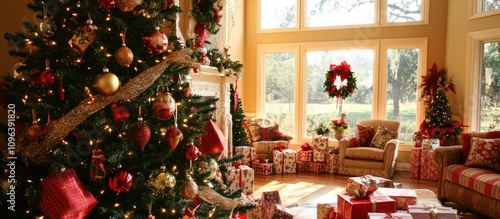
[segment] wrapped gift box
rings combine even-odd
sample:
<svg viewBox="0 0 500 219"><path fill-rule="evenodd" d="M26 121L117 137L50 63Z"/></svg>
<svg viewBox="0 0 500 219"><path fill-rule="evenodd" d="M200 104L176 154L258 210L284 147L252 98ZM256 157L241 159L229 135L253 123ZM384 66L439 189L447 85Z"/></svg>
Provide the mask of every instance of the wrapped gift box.
<svg viewBox="0 0 500 219"><path fill-rule="evenodd" d="M320 173L324 173L326 168L325 167L325 163L323 162L310 162L308 165L309 172Z"/></svg>
<svg viewBox="0 0 500 219"><path fill-rule="evenodd" d="M408 189L387 188L378 188L377 192L378 191L384 195L388 196L396 201L396 209L399 210L407 210L409 205L416 205L417 203L417 197L415 191L416 190Z"/></svg>
<svg viewBox="0 0 500 219"><path fill-rule="evenodd" d="M273 150L273 167L274 173L280 174L281 173L296 173L296 151L295 151L291 149L285 149L281 151L277 150Z"/></svg>
<svg viewBox="0 0 500 219"><path fill-rule="evenodd" d="M276 148L287 148L287 145L282 141L270 141L266 142L261 142L258 144L254 144L255 150L256 150L256 154L271 154L272 156L272 151Z"/></svg>
<svg viewBox="0 0 500 219"><path fill-rule="evenodd" d="M450 207L437 207L429 206L415 205L411 205L409 206L408 207L408 211L414 219L456 219L457 217L457 210Z"/></svg>
<svg viewBox="0 0 500 219"><path fill-rule="evenodd" d="M297 172L307 172L309 171L309 167L311 162L297 161Z"/></svg>
<svg viewBox="0 0 500 219"><path fill-rule="evenodd" d="M297 152L297 161L312 161L313 157L313 151L311 150L307 150L307 151L300 149Z"/></svg>
<svg viewBox="0 0 500 219"><path fill-rule="evenodd" d="M410 178L419 179L420 179L420 161L422 148L413 148L410 155Z"/></svg>
<svg viewBox="0 0 500 219"><path fill-rule="evenodd" d="M332 173L336 173L338 172L338 168L339 156L340 155L336 154L327 153L326 156L326 172Z"/></svg>
<svg viewBox="0 0 500 219"><path fill-rule="evenodd" d="M312 148L318 150L326 150L328 147L328 143L329 137L321 136L315 136L314 138L313 136Z"/></svg>
<svg viewBox="0 0 500 219"><path fill-rule="evenodd" d="M256 151L254 147L246 146L239 146L235 147L235 154L238 155L243 155L243 157L241 160L244 165L251 166L253 161L256 160Z"/></svg>
<svg viewBox="0 0 500 219"><path fill-rule="evenodd" d="M274 204L274 207L272 216L265 219L293 219L294 216L290 209L289 209L285 207L280 204Z"/></svg>
<svg viewBox="0 0 500 219"><path fill-rule="evenodd" d="M313 150L313 161L316 162L325 162L326 152L326 150L314 149Z"/></svg>
<svg viewBox="0 0 500 219"><path fill-rule="evenodd" d="M258 207L262 208L260 210L262 218L272 218L273 214L274 214L275 204L282 204L280 196L278 191L269 191L267 192L263 192L261 196L261 205Z"/></svg>
<svg viewBox="0 0 500 219"><path fill-rule="evenodd" d="M338 194L337 213L337 219L353 219L368 218L368 212L373 212L392 213L396 212L396 204L394 200L387 196L379 195L375 195L371 196L366 199L355 199L350 196L345 192Z"/></svg>
<svg viewBox="0 0 500 219"><path fill-rule="evenodd" d="M336 219L337 212L336 208L337 204L335 203L318 203L317 206L317 219Z"/></svg>
<svg viewBox="0 0 500 219"><path fill-rule="evenodd" d="M255 174L264 175L268 175L272 174L273 164L271 163L262 163L258 161L254 161L252 164L252 168L254 169Z"/></svg>
<svg viewBox="0 0 500 219"><path fill-rule="evenodd" d="M268 154L262 154L256 153L256 159L262 158L263 159L270 161L272 161L272 153Z"/></svg>
<svg viewBox="0 0 500 219"><path fill-rule="evenodd" d="M433 151L429 150L423 150L421 151L420 168L420 179L433 181L437 181L438 179L438 165L436 161L434 160L433 155Z"/></svg>
<svg viewBox="0 0 500 219"><path fill-rule="evenodd" d="M242 189L244 194L252 194L253 192L254 176L254 170L248 166L244 165L241 165L237 168L232 166L228 167L228 173L227 171L228 176L226 177L227 181L228 182L232 182L230 187L233 191L239 188L241 188Z"/></svg>
<svg viewBox="0 0 500 219"><path fill-rule="evenodd" d="M241 201L242 205L253 204L253 205L257 205L257 207L252 209L247 210L245 215L246 215L248 219L258 219L262 218L260 210L260 208L262 201L260 198L256 198L253 194L248 195L242 194Z"/></svg>
<svg viewBox="0 0 500 219"><path fill-rule="evenodd" d="M373 212L369 212L368 215L368 219L393 219L391 218L398 219L411 219L413 218L410 214L401 212L398 212L390 214Z"/></svg>
<svg viewBox="0 0 500 219"><path fill-rule="evenodd" d="M392 180L370 175L363 175L365 176L356 177L352 177L348 178L348 184L370 184L373 180L375 183L378 187L395 188L395 186Z"/></svg>
<svg viewBox="0 0 500 219"><path fill-rule="evenodd" d="M402 185L402 183L395 183L397 182L393 183L395 188L401 188L399 189L403 188Z"/></svg>

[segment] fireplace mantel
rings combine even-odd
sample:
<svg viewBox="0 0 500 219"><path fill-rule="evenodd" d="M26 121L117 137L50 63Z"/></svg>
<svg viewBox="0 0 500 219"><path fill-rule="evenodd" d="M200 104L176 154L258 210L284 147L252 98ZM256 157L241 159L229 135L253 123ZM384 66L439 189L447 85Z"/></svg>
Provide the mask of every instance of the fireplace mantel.
<svg viewBox="0 0 500 219"><path fill-rule="evenodd" d="M226 145L224 153L224 156L232 155L232 117L230 113L230 84L234 82L234 78L231 76L226 76L224 70L221 74L215 67L205 66L202 65L198 72L199 73L190 72L189 74L192 79L192 93L201 96L218 98L216 105L215 117L216 123L226 138Z"/></svg>

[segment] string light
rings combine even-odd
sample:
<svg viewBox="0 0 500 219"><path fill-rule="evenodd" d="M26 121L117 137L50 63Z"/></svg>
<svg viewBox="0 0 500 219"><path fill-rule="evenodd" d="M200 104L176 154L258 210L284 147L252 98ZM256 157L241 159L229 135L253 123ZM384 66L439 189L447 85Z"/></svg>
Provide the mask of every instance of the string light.
<svg viewBox="0 0 500 219"><path fill-rule="evenodd" d="M101 195L105 193L105 190L101 190L100 195L101 193Z"/></svg>
<svg viewBox="0 0 500 219"><path fill-rule="evenodd" d="M120 204L119 203L115 203L114 206L115 208L116 206L116 208L120 206Z"/></svg>
<svg viewBox="0 0 500 219"><path fill-rule="evenodd" d="M166 213L167 210L164 208L162 208L161 211L162 213Z"/></svg>

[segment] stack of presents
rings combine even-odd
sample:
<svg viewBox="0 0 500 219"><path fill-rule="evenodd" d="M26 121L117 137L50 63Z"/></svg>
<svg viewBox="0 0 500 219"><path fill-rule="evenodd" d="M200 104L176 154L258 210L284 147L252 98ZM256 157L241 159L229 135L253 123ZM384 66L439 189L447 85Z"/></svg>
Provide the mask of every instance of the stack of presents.
<svg viewBox="0 0 500 219"><path fill-rule="evenodd" d="M412 149L410 157L410 177L416 179L420 179L434 181L438 181L438 166L437 162L433 159L433 150L439 146L439 139L423 139L422 142L416 143L414 148Z"/></svg>
<svg viewBox="0 0 500 219"><path fill-rule="evenodd" d="M352 177L348 179L345 191L337 194L337 203L317 203L317 219L356 219L360 218L377 219L457 219L457 210L450 207L446 207L426 205L417 205L417 196L414 189L403 189L401 184L392 182L391 180L369 175L358 177ZM242 199L244 203L248 203L257 204L256 208L249 211L245 214L239 214L241 218L270 219L293 218L293 213L287 208L283 206L278 191L271 191L269 192L263 192L261 198L256 198L252 195L244 195Z"/></svg>
<svg viewBox="0 0 500 219"><path fill-rule="evenodd" d="M256 174L267 175L275 173L276 174L306 172L325 173L323 172L336 173L338 170L338 148L328 148L328 137L320 136L313 138L312 145L308 143L304 144L301 148L296 151L291 149L286 148L284 144L278 145L274 148L268 148L268 145L261 145L265 148L246 146L239 146L235 147L235 154L243 156L242 163L245 165L253 168Z"/></svg>

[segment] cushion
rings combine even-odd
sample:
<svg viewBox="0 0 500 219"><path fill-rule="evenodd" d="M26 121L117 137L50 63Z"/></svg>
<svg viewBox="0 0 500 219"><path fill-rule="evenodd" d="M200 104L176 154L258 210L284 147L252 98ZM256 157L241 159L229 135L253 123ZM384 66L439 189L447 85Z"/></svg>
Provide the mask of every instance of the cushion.
<svg viewBox="0 0 500 219"><path fill-rule="evenodd" d="M357 137L353 137L348 139L349 147L356 147L360 146L359 143L359 138Z"/></svg>
<svg viewBox="0 0 500 219"><path fill-rule="evenodd" d="M380 149L384 149L385 146L388 141L392 139L395 139L397 135L397 132L394 131L389 129L382 125L379 125L377 129L377 131L372 140L369 146L371 147L375 147Z"/></svg>
<svg viewBox="0 0 500 219"><path fill-rule="evenodd" d="M465 164L466 166L477 167L481 167L493 169L500 172L500 138L488 139L473 137L471 140L472 143L468 158Z"/></svg>
<svg viewBox="0 0 500 219"><path fill-rule="evenodd" d="M469 153L471 146L471 139L472 137L489 138L487 139L494 138L500 138L500 131L492 131L488 132L477 132L465 133L461 133L462 146L463 152L463 161L466 161L468 158Z"/></svg>
<svg viewBox="0 0 500 219"><path fill-rule="evenodd" d="M261 140L266 141L271 141L276 140L280 138L282 139L284 137L280 131L279 132L279 128L278 124L274 124L274 125L262 127L260 127L261 136Z"/></svg>
<svg viewBox="0 0 500 219"><path fill-rule="evenodd" d="M357 128L358 144L360 146L369 146L374 136L374 128L372 127L360 125L358 123Z"/></svg>
<svg viewBox="0 0 500 219"><path fill-rule="evenodd" d="M483 194L490 197L500 200L500 182L499 173L493 170L481 168L468 167L462 164L451 164L453 165L446 166L443 170L443 176L444 180L449 181L462 186ZM471 195L463 194L466 196L470 196Z"/></svg>
<svg viewBox="0 0 500 219"><path fill-rule="evenodd" d="M379 148L367 147L354 147L352 148L348 148L346 151L346 155L344 155L348 158L358 159L367 160L372 160L383 161L384 157L384 150L378 149Z"/></svg>
<svg viewBox="0 0 500 219"><path fill-rule="evenodd" d="M251 140L254 142L256 141L260 141L262 137L261 136L260 126L258 124L254 123L250 123L248 126L248 130L250 133Z"/></svg>

